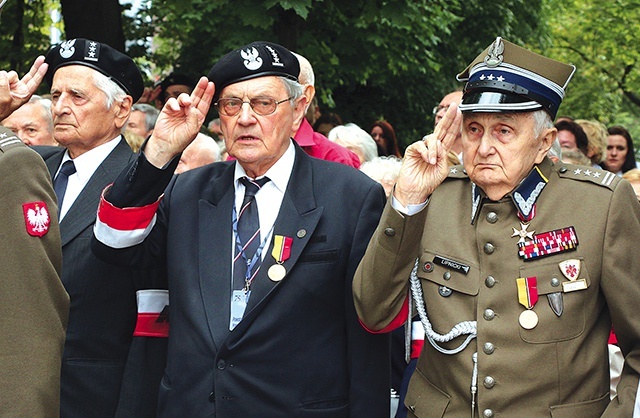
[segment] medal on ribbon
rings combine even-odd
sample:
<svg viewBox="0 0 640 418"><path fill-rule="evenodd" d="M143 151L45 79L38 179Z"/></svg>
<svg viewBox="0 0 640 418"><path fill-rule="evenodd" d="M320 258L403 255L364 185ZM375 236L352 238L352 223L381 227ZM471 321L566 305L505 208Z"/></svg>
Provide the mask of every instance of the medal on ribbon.
<svg viewBox="0 0 640 418"><path fill-rule="evenodd" d="M538 322L538 316L532 309L538 301L537 281L537 277L529 277L527 278L517 278L516 280L517 286L518 302L527 309L521 313L519 317L519 324L525 329L534 329Z"/></svg>
<svg viewBox="0 0 640 418"><path fill-rule="evenodd" d="M268 271L268 277L275 282L281 281L286 275L286 269L283 264L290 257L293 238L280 235L274 235L274 246L272 251L272 255L277 263L271 266Z"/></svg>

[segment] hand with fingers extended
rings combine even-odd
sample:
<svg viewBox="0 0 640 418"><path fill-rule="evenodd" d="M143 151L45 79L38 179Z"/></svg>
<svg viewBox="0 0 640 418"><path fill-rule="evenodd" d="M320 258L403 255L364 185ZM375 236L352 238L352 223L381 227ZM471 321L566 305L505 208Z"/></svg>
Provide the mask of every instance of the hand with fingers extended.
<svg viewBox="0 0 640 418"><path fill-rule="evenodd" d="M0 120L4 119L29 100L40 84L46 73L49 65L45 64L45 56L39 56L34 62L29 72L21 79L15 71L0 71Z"/></svg>
<svg viewBox="0 0 640 418"><path fill-rule="evenodd" d="M447 154L461 129L462 115L455 103L450 106L444 117L437 125L434 132L408 147L405 152L402 167L394 191L394 197L404 206L424 203L431 194L445 179L449 170L447 158Z"/></svg>
<svg viewBox="0 0 640 418"><path fill-rule="evenodd" d="M205 77L201 77L190 96L184 93L177 98L171 98L166 102L157 119L154 130L145 147L144 152L146 157L150 163L157 167L162 167L174 157L185 149L191 143L198 133L209 110L215 89L214 84Z"/></svg>

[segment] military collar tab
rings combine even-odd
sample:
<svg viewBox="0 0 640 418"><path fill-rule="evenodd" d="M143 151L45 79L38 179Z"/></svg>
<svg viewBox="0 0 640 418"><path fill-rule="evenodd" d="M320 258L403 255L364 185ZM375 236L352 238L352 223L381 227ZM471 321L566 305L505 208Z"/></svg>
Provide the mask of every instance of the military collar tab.
<svg viewBox="0 0 640 418"><path fill-rule="evenodd" d="M542 191L548 182L548 178L543 173L539 166L535 166L530 173L510 195L511 198L518 211L520 217L526 222L530 221L535 215L534 206ZM482 206L482 202L486 196L482 190L476 184L472 182L471 195L472 201L471 220L471 224L474 224Z"/></svg>

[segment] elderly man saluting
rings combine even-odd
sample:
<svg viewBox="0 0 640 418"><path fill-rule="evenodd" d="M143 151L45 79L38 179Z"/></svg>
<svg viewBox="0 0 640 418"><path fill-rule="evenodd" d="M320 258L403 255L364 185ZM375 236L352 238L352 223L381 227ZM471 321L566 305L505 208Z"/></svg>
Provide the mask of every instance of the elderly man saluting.
<svg viewBox="0 0 640 418"><path fill-rule="evenodd" d="M168 99L140 156L106 192L99 208L93 251L103 259L136 266L159 266L169 273L170 324L167 365L159 394L159 416L220 417L386 417L389 413L389 338L368 333L357 320L351 288L352 278L385 203L383 188L350 166L310 158L290 137L300 125L307 103L297 79L300 65L294 55L280 45L257 41L227 54L213 66L207 78L200 79L192 94ZM236 161L215 163L172 177L181 153L197 134L213 99L218 109L227 150Z"/></svg>
<svg viewBox="0 0 640 418"><path fill-rule="evenodd" d="M640 325L635 308L640 297L640 261L635 244L640 233L640 208L630 185L603 170L553 163L545 156L557 134L552 123L574 67L535 54L498 37L458 78L466 82L461 106L451 106L433 134L407 148L404 164L391 199L354 278L354 296L359 317L370 330L382 333L404 323L411 294L426 330L425 344L405 400L411 417L516 417L632 417L640 367ZM612 322L627 360L616 398L610 404L607 341ZM447 167L446 155L461 125L464 166Z"/></svg>

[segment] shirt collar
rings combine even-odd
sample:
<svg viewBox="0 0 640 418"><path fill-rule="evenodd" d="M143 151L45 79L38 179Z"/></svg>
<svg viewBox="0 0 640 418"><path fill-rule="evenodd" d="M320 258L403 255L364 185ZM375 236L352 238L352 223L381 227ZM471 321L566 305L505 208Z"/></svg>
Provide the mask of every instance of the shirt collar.
<svg viewBox="0 0 640 418"><path fill-rule="evenodd" d="M119 143L121 137L119 134L117 137L88 151L73 159L74 164L78 178L82 183L86 183L88 180L107 157L115 148ZM60 167L61 167L64 162L71 159L67 150L64 154Z"/></svg>
<svg viewBox="0 0 640 418"><path fill-rule="evenodd" d="M546 158L539 164L534 166L530 173L521 182L508 196L512 201L523 221L527 222L531 220L535 214L534 206L546 185L551 172L552 164L551 160ZM476 184L472 182L471 194L472 202L471 223L474 225L483 203L487 200L486 195Z"/></svg>
<svg viewBox="0 0 640 418"><path fill-rule="evenodd" d="M289 146L285 152L267 172L262 176L260 178L265 176L269 178L274 185L283 193L285 192L291 175L295 159L295 147L292 140L289 140ZM247 176L246 172L236 159L234 178L234 184L237 191L240 178Z"/></svg>

